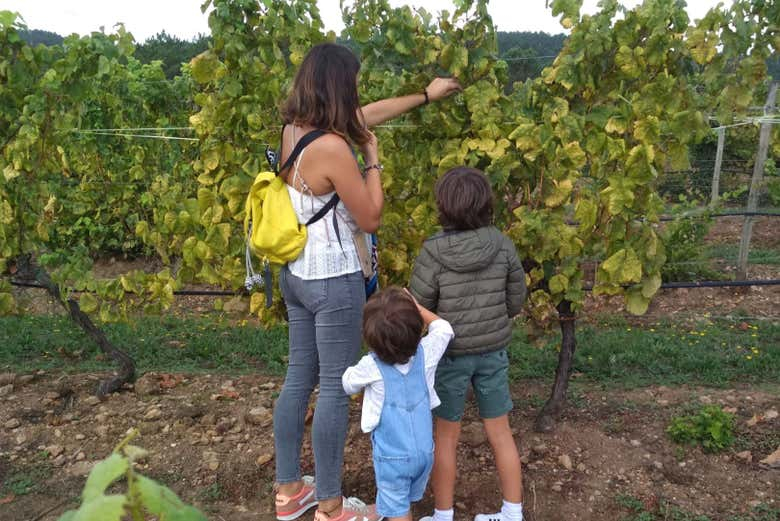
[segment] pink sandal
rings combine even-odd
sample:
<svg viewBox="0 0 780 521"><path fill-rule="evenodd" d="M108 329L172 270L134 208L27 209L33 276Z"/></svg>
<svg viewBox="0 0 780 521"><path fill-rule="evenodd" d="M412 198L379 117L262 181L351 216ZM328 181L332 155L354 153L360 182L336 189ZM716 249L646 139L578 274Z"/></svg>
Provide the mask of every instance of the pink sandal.
<svg viewBox="0 0 780 521"><path fill-rule="evenodd" d="M298 518L307 511L318 504L315 498L315 489L314 478L310 476L302 476L303 486L301 490L293 496L287 496L277 493L275 498L276 508L276 518L280 521L291 521Z"/></svg>

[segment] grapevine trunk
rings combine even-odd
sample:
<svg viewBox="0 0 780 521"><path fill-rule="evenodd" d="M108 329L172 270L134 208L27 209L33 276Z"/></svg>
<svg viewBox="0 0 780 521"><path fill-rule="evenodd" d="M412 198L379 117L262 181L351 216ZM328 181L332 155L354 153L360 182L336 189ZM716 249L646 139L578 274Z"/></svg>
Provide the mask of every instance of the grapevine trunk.
<svg viewBox="0 0 780 521"><path fill-rule="evenodd" d="M572 369L572 364L576 347L575 326L575 315L570 301L564 300L557 306L559 314L559 320L562 336L562 340L554 384L549 398L537 417L535 424L535 430L539 432L551 432L555 427L555 423L565 404L567 388Z"/></svg>
<svg viewBox="0 0 780 521"><path fill-rule="evenodd" d="M103 397L121 389L124 384L134 381L135 375L135 365L133 359L126 353L112 344L101 329L95 325L88 315L81 310L78 301L71 298L63 299L59 287L51 278L47 270L31 261L36 281L45 288L47 292L64 306L68 312L71 319L84 330L87 335L97 344L101 351L115 361L119 367L118 372L113 376L100 382L96 393L98 397Z"/></svg>

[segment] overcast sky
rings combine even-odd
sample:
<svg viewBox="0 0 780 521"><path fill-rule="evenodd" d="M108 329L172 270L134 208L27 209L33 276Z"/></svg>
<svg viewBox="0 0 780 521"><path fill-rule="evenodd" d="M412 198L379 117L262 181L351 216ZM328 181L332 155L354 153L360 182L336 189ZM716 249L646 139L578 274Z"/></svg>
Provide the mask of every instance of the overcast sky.
<svg viewBox="0 0 780 521"><path fill-rule="evenodd" d="M48 30L64 35L74 33L87 34L104 26L107 32L117 23L122 21L139 42L163 30L169 33L187 39L199 33L208 33L207 16L199 12L202 0L0 0L0 10L11 10L21 14L29 28ZM545 0L492 0L489 4L489 10L499 30L541 31L557 33L563 30L545 6ZM339 7L339 0L318 0L323 19L327 28L339 32L343 27ZM700 18L710 8L717 4L717 0L690 0L688 10L692 18ZM435 13L443 9L452 9L452 2L448 0L418 0L409 3ZM595 11L597 0L584 0L583 12ZM623 5L632 6L638 4L638 0L623 0ZM391 0L391 5L398 6L407 2Z"/></svg>

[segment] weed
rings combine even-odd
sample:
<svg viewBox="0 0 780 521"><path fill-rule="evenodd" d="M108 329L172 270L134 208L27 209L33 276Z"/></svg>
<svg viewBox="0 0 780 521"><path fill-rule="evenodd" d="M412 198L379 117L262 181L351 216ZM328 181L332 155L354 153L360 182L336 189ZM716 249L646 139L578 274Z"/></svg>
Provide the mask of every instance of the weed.
<svg viewBox="0 0 780 521"><path fill-rule="evenodd" d="M674 210L679 214L675 220L667 224L661 235L665 246L667 259L666 264L660 269L664 281L716 280L722 277L722 272L718 272L712 269L708 260L704 255L704 240L712 224L712 219L708 213L703 214L692 217L683 217L683 213L690 210L691 204L684 203Z"/></svg>
<svg viewBox="0 0 780 521"><path fill-rule="evenodd" d="M729 521L777 521L780 517L780 508L774 507L763 503L756 506L751 513L746 516L738 516L730 518Z"/></svg>
<svg viewBox="0 0 780 521"><path fill-rule="evenodd" d="M725 261L727 264L736 265L739 251L739 244L715 244L705 248L705 255L708 259ZM762 248L754 247L749 250L748 261L749 264L767 265L780 265L780 254L777 249Z"/></svg>
<svg viewBox="0 0 780 521"><path fill-rule="evenodd" d="M686 450L684 446L679 445L675 447L674 448L674 455L675 459L679 462L684 461L687 456Z"/></svg>
<svg viewBox="0 0 780 521"><path fill-rule="evenodd" d="M618 505L629 511L629 516L621 518L621 521L714 521L709 516L705 515L690 513L667 501L663 500L650 506L636 497L626 494L618 494L615 499ZM765 504L759 504L749 514L724 518L730 521L775 521L780 518L780 510Z"/></svg>
<svg viewBox="0 0 780 521"><path fill-rule="evenodd" d="M705 452L720 452L733 444L734 416L723 411L722 407L715 405L703 406L697 414L693 415L674 417L666 431L675 443L692 445L700 444Z"/></svg>
<svg viewBox="0 0 780 521"><path fill-rule="evenodd" d="M622 433L626 431L626 426L623 419L619 416L612 416L608 418L603 426L604 432L610 435L617 435Z"/></svg>
<svg viewBox="0 0 780 521"><path fill-rule="evenodd" d="M225 495L221 485L217 482L215 482L210 485L204 488L199 492L197 496L199 500L206 502L215 502L224 499Z"/></svg>
<svg viewBox="0 0 780 521"><path fill-rule="evenodd" d="M9 493L18 496L29 494L38 491L46 480L51 476L51 467L46 463L39 463L31 466L20 471L10 474L0 486L0 496L5 495Z"/></svg>

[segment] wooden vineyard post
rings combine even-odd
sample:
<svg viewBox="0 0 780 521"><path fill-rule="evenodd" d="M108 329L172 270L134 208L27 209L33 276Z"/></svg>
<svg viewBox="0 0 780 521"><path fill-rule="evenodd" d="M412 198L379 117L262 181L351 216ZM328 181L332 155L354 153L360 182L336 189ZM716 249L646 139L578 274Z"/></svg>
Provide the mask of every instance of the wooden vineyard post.
<svg viewBox="0 0 780 521"><path fill-rule="evenodd" d="M747 211L749 215L745 216L742 232L739 253L737 271L737 280L747 280L747 271L748 257L754 216L749 213L756 212L763 179L764 166L767 157L771 126L771 122L763 122L760 131L759 144L748 198ZM772 82L764 109L765 115L769 114L775 105L778 83Z"/></svg>
<svg viewBox="0 0 780 521"><path fill-rule="evenodd" d="M721 171L725 138L725 127L721 127L717 129L718 134L717 149L714 170L713 174L710 207L714 207L717 205L719 198L719 183Z"/></svg>

